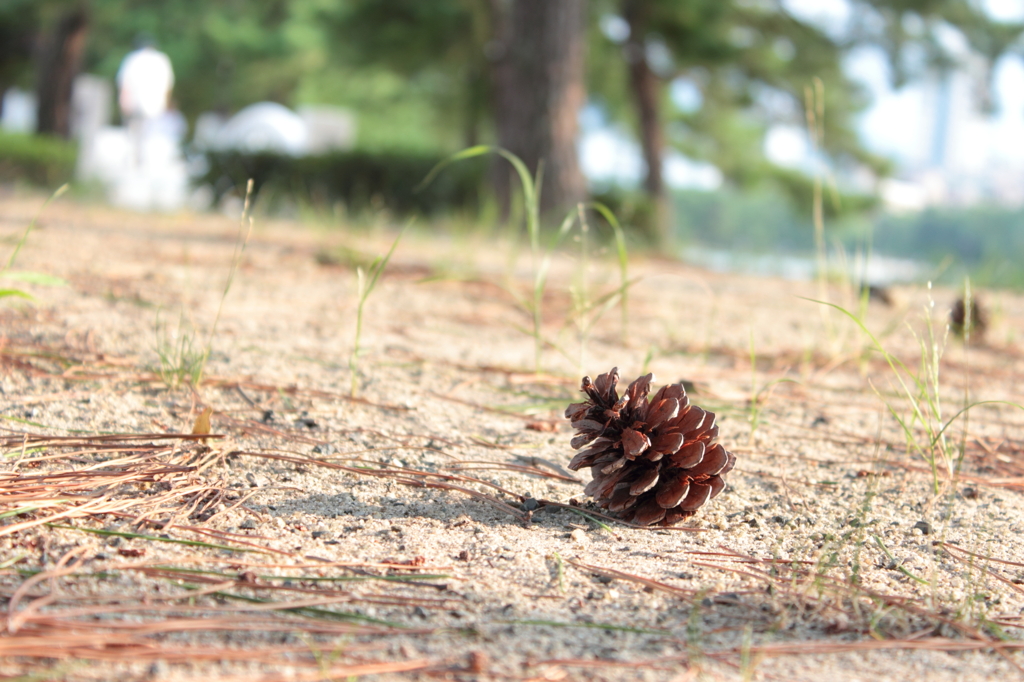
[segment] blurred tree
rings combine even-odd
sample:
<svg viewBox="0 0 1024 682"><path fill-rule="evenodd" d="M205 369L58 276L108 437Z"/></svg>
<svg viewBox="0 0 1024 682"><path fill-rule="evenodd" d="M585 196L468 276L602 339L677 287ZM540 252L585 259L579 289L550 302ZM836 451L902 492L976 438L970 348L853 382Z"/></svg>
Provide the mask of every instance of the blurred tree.
<svg viewBox="0 0 1024 682"><path fill-rule="evenodd" d="M576 146L579 113L586 100L584 80L585 34L585 0L514 0L510 2L493 0L494 38L490 46L492 57L492 81L494 88L494 112L499 144L520 156L530 169L540 169L542 180L540 200L542 211L565 210L586 198L586 186L579 164ZM510 171L506 163L496 167L498 198L506 199Z"/></svg>
<svg viewBox="0 0 1024 682"><path fill-rule="evenodd" d="M589 92L614 121L635 121L648 171L643 188L662 207L666 191L661 169L667 148L715 165L732 184L743 187L770 182L805 202L811 182L803 173L771 165L763 151L766 134L776 122L803 125L806 87L817 79L824 84L823 146L835 164L884 171L886 163L862 149L853 126L854 117L867 103L866 95L840 68L845 54L860 45L878 45L889 55L895 85L924 76L927 69L951 67L955 60L947 35L957 31L990 66L1002 55L1021 50L1022 24L992 21L974 0L847 0L856 7L851 28L821 27L800 20L775 0L293 0L0 0L0 87L36 80L46 90L46 129L61 130L57 110L68 94L67 77L42 76L75 65L71 23L59 37L60 16L85 7L90 25L84 59L87 70L112 78L138 31L151 33L171 59L178 77L174 97L189 119L210 108L228 113L254 101L271 100L290 105L321 102L351 106L360 116L360 145L374 149L409 148L437 152L490 140L511 148L535 169L543 158L545 208L573 202L585 192L574 152L576 112ZM48 38L66 47L34 50ZM690 106L679 106L679 91L689 92ZM510 185L506 174L496 185L504 194Z"/></svg>
<svg viewBox="0 0 1024 682"><path fill-rule="evenodd" d="M40 5L36 0L7 0L0 4L0 95L10 87L15 86L26 88L32 84L31 73L33 46L35 42L35 33L40 23L39 11Z"/></svg>
<svg viewBox="0 0 1024 682"><path fill-rule="evenodd" d="M810 195L809 177L771 165L762 153L764 137L771 121L799 124L807 102L807 87L816 79L823 83L826 117L817 116L818 141L837 164L885 172L888 162L863 150L853 127L854 116L868 103L864 91L843 72L842 59L852 49L868 43L881 46L889 57L895 86L926 75L926 69L951 68L956 62L941 34L956 28L990 66L1002 55L1019 48L1024 25L991 20L977 3L966 0L850 0L855 7L852 32L821 28L797 19L781 3L738 0L610 0L597 5L605 20L618 18L622 25L606 24L603 39L592 41L595 51L617 49L626 68L620 77L627 81L647 171L643 186L656 206L660 230L665 230L665 188L661 170L667 143L693 158L712 162L728 178L743 187L769 179L797 198ZM670 106L666 83L686 84L700 101L689 111ZM603 70L590 78L593 89L620 99L624 93ZM912 68L914 51L927 55L916 71ZM991 105L985 89L981 104Z"/></svg>
<svg viewBox="0 0 1024 682"><path fill-rule="evenodd" d="M985 76L978 89L978 104L981 109L992 113L996 108L991 89L992 68L1001 57L1008 54L1024 54L1021 38L1024 33L1024 22L996 20L986 12L982 3L965 0L850 0L858 7L860 19L855 22L853 41L878 45L885 51L891 68L891 81L896 88L933 70L942 73L952 70L960 61L955 37L950 34L952 29L962 35L967 45L982 59Z"/></svg>
<svg viewBox="0 0 1024 682"><path fill-rule="evenodd" d="M383 79L382 68L401 77L403 90L418 90L452 134L444 136L443 146L473 146L492 134L490 65L486 56L487 46L492 37L491 5L479 0L438 0L430 2L415 0L347 0L321 7L319 13L329 37L331 61L364 73L376 73ZM390 92L377 99L377 109L395 106L396 95ZM376 115L386 115L387 111L378 111Z"/></svg>
<svg viewBox="0 0 1024 682"><path fill-rule="evenodd" d="M1 0L0 5L0 87L33 80L41 101L40 115L44 130L57 127L52 109L62 107L70 95L70 81L66 76L79 61L85 69L112 79L137 34L144 32L156 37L159 48L170 56L177 76L176 100L183 111L192 116L210 109L229 111L262 99L289 103L303 76L319 66L311 56L326 40L309 8L324 4L318 0L226 0L214 3L197 0L163 0L158 3L141 0Z"/></svg>
<svg viewBox="0 0 1024 682"><path fill-rule="evenodd" d="M177 77L173 97L179 107L189 118L209 109L229 113L256 101L268 100L289 104L303 74L313 68L308 56L319 44L320 30L313 31L312 39L301 28L313 20L302 15L302 11L315 0L224 0L212 3L199 0L165 0L155 3L144 0L91 0L94 28L87 57L88 69L112 79L137 34L144 32L154 37L158 48L170 57Z"/></svg>
<svg viewBox="0 0 1024 682"><path fill-rule="evenodd" d="M436 74L462 86L440 93L438 105L462 121L463 145L470 146L482 139L481 128L490 127L499 144L519 155L532 171L543 162L542 209L562 208L584 198L586 190L576 153L577 115L585 100L584 71L586 0L489 0L486 4L477 0L388 0L350 0L331 15L331 26L342 56L364 64L383 63L410 77ZM494 165L495 190L501 202L507 206L511 178L507 164Z"/></svg>
<svg viewBox="0 0 1024 682"><path fill-rule="evenodd" d="M89 25L89 12L84 2L52 3L47 14L51 15L50 26L45 27L35 46L37 113L37 132L68 137L70 133L71 99L73 82L81 68Z"/></svg>
<svg viewBox="0 0 1024 682"><path fill-rule="evenodd" d="M829 116L824 118L824 145L837 157L883 171L886 162L865 152L853 129L853 116L867 103L863 91L842 72L841 61L846 45L818 29L791 17L779 4L721 0L621 0L617 7L606 3L605 10L625 21L617 36L613 29L604 42L618 43L635 111L646 169L644 187L655 207L654 239L664 239L668 225L666 189L662 173L665 150L670 144L691 158L715 164L729 180L745 187L769 179L789 192L809 196L810 179L770 164L763 154L763 139L773 121L799 125L804 113L805 90L816 77L828 85L824 90ZM685 89L695 101L687 107L671 106L667 83Z"/></svg>
<svg viewBox="0 0 1024 682"><path fill-rule="evenodd" d="M74 78L79 72L83 61L89 24L88 3L84 0L6 0L0 3L0 95L12 86L35 90L37 101L37 128L39 132L67 136L69 132L71 87Z"/></svg>

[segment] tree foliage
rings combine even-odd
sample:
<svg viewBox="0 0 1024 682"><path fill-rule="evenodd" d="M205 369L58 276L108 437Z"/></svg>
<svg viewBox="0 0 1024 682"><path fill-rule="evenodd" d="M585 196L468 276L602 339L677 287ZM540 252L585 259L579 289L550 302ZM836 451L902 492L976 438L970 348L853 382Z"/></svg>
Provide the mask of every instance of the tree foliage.
<svg viewBox="0 0 1024 682"><path fill-rule="evenodd" d="M233 111L252 102L268 99L290 105L321 102L351 106L360 117L360 145L372 148L414 148L437 152L497 139L494 68L501 46L496 39L500 14L519 0L161 0L6 0L0 4L0 87L31 84L33 48L63 8L86 5L91 19L85 69L112 78L138 32L153 34L176 68L176 103L189 119L206 110ZM996 21L971 0L851 0L853 21L844 31L806 21L788 11L786 3L763 0L589 0L586 84L590 101L599 104L611 120L634 126L642 140L641 122L654 120L660 136L652 140L714 164L735 184L745 186L771 181L795 189L792 173L773 167L763 153L765 134L776 122L803 125L807 88L820 81L825 99L822 142L834 163L885 172L887 163L865 150L855 131L854 118L868 103L867 93L844 73L843 62L850 51L867 45L880 47L889 59L893 84L900 86L937 69L951 69L959 58L949 39L957 33L990 68L1003 55L1021 53L1024 24ZM637 58L644 60L656 78L655 119L638 115L638 91L630 83ZM672 103L670 84L684 81L700 93L700 105L684 110ZM629 24L630 36L614 35L606 25L616 17ZM982 91L982 105L991 108L998 104Z"/></svg>

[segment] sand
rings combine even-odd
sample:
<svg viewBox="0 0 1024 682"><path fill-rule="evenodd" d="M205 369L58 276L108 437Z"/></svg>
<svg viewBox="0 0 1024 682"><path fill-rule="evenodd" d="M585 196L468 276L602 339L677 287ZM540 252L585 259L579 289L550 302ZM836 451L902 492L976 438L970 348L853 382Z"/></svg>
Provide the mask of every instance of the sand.
<svg viewBox="0 0 1024 682"><path fill-rule="evenodd" d="M189 432L203 405L213 408L212 432L226 436L206 444L179 442L160 461L206 461L203 470L118 487L115 497L137 502L121 516L98 513L5 534L9 525L43 518L46 509L0 517L0 585L7 603L32 572L53 570L70 550L83 561L72 574L31 585L10 616L45 596L8 636L0 674L52 673L37 679L325 679L378 661L417 669L379 673L374 679L601 679L964 680L1019 676L1024 573L1023 411L1003 403L978 406L944 432L960 470L951 475L941 455L932 471L922 424L911 424L911 444L892 412L907 421L911 404L872 341L844 314L808 300L825 297L856 312L859 302L840 276L830 286L712 272L656 257L632 257L627 320L620 305L587 307L619 286L617 266L605 246L589 243L585 264L578 244L554 256L543 304L544 343L538 369L530 317L517 296L530 296L533 270L529 253L504 240L449 224L408 232L366 304L355 401L350 394L357 293L355 266L386 252L396 233L385 216L360 229L328 219L274 220L258 216L228 294L222 296L238 242L239 220L213 215L141 216L64 198L48 208L19 255L16 268L63 277L66 287L10 282L35 298L0 300L0 413L4 436ZM640 529L596 520L582 489L590 474L567 471L572 432L560 413L578 399L579 380L617 366L625 381L651 370L656 384L691 381L691 401L716 413L722 441L739 458L724 493L674 529ZM938 390L942 425L969 401L1020 401L1024 297L999 290L978 293L991 318L984 342L966 347L944 330L957 290L893 286L894 306L868 302L863 325L931 391L919 364L930 314L941 355ZM238 625L139 634L153 651L104 656L54 649L52 659L15 657L27 631L58 639L74 632L113 638L112 624L168 623L171 614L143 608L210 588L187 601L194 619L229 613ZM321 608L401 626L349 632L310 632L315 615L276 611L248 612L221 592L257 599L336 599ZM28 453L10 443L0 473L13 476L107 466L114 454L51 445ZM191 338L193 351L204 347L224 299L203 383L192 389L159 361ZM45 197L11 191L0 197L0 230L5 258ZM218 502L197 517L184 496L148 507L140 502L190 485L223 491ZM274 552L262 555L89 532L83 529L211 542ZM170 578L153 567L199 568L231 576L206 583ZM416 582L332 582L324 578L418 574ZM101 617L74 616L68 608L117 603ZM405 486L402 482L440 481L476 492ZM221 650L189 660L160 651Z"/></svg>

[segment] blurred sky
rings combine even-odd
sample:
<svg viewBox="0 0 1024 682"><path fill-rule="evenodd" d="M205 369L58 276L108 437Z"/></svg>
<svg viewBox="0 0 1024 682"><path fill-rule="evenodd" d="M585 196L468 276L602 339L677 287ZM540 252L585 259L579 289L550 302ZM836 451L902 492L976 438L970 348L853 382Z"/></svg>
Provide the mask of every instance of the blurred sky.
<svg viewBox="0 0 1024 682"><path fill-rule="evenodd" d="M845 60L847 72L866 86L872 94L873 104L860 119L860 131L870 149L891 157L903 165L918 165L929 152L920 148L922 117L926 116L931 101L930 82L914 82L896 91L891 87L889 68L881 49L864 47L855 51ZM978 116L969 121L959 121L966 128L958 132L962 146L975 150L977 155L1010 155L1024 162L1024 64L1018 56L1004 58L994 66L994 91L997 110L994 116ZM846 0L783 0L783 5L795 15L831 32L842 34L850 20L851 6ZM980 4L993 19L1009 21L1024 20L1024 0L981 0ZM958 32L951 30L944 35L946 44L962 57L967 55L966 43Z"/></svg>
<svg viewBox="0 0 1024 682"><path fill-rule="evenodd" d="M935 162L934 119L937 90L935 80L914 82L896 91L890 85L890 74L884 53L877 47L861 47L851 53L844 63L848 73L866 86L873 102L860 118L859 129L867 148L893 159L902 173L918 172ZM981 172L990 165L1024 168L1024 62L1017 56L1003 58L994 67L994 97L997 110L990 116L981 113L968 103L970 86L965 75L953 88L951 131L944 161L964 170ZM609 127L595 108L583 113L582 162L591 180L636 183L642 175L643 168L638 147L625 130ZM765 155L778 164L813 170L815 161L802 123L774 125L765 140ZM840 38L847 31L854 11L847 0L781 0L784 7L794 15ZM721 174L711 165L692 162L676 153L666 159L665 178L672 186L714 189L721 183ZM1024 0L979 0L982 7L996 20L1024 21ZM683 112L700 107L700 91L682 79L671 85L670 98ZM945 44L968 61L965 40L952 28L942 35Z"/></svg>

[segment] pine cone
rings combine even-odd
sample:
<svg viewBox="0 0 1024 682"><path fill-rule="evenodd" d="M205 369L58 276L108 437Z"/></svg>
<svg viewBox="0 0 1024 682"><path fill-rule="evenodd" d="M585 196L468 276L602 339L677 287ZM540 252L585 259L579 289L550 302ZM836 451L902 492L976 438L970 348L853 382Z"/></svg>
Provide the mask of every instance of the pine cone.
<svg viewBox="0 0 1024 682"><path fill-rule="evenodd" d="M970 332L976 341L982 340L987 329L988 323L988 316L985 308L976 297L972 297L970 308L971 312L970 319ZM955 302L950 312L950 326L956 336L963 338L967 327L967 304L964 296Z"/></svg>
<svg viewBox="0 0 1024 682"><path fill-rule="evenodd" d="M589 398L586 402L571 404L564 413L578 433L570 442L574 449L586 448L576 454L568 467L574 470L590 466L593 479L584 490L602 507L628 521L641 525L672 525L689 516L724 489L723 475L733 468L736 457L715 442L719 431L714 414L690 404L682 384L675 384L662 387L649 402L648 397L653 375L648 374L633 381L621 397L617 393L618 372L616 367L593 382L589 377L583 377L581 389Z"/></svg>

